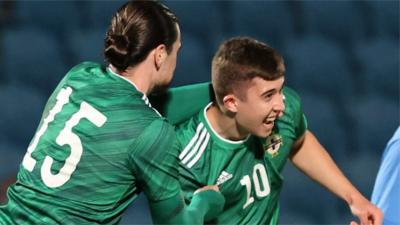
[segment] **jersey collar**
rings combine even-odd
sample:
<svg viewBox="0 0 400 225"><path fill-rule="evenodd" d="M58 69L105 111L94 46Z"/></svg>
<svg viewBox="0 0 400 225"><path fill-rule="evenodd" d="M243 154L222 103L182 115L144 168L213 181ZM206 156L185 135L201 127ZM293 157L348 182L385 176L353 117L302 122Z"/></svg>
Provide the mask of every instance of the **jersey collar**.
<svg viewBox="0 0 400 225"><path fill-rule="evenodd" d="M212 137L215 141L220 143L224 145L228 145L232 147L239 147L243 145L249 138L252 135L249 135L244 139L238 141L234 141L227 139L223 137L215 131L208 119L207 116L206 111L210 108L213 103L214 102L211 102L204 108L202 112L200 112L200 119L205 125Z"/></svg>
<svg viewBox="0 0 400 225"><path fill-rule="evenodd" d="M135 84L135 83L121 75L113 71L109 65L107 68L107 71L111 74L124 80L131 84L135 89L137 91L142 94L142 99L145 103L147 105L151 108L161 117L163 116L156 110L156 109L152 107L146 94L140 91Z"/></svg>

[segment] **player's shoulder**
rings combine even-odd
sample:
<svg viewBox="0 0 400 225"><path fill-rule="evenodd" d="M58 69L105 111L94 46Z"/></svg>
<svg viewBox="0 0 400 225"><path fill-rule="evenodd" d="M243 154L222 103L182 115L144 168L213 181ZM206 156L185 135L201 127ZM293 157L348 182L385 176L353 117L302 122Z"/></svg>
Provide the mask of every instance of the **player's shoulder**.
<svg viewBox="0 0 400 225"><path fill-rule="evenodd" d="M142 103L140 107L130 107L128 114L131 115L130 118L126 118L132 120L133 124L136 128L134 129L143 134L145 130L151 136L152 133L155 135L164 132L169 132L174 131L174 127L168 122L166 118L162 117L155 109L149 106L144 103ZM133 103L128 103L131 104ZM141 103L136 103L139 104Z"/></svg>
<svg viewBox="0 0 400 225"><path fill-rule="evenodd" d="M69 70L66 74L61 83L62 86L69 86L76 90L82 90L82 89L86 90L88 89L92 90L96 90L96 87L100 84L104 84L103 86L107 86L104 83L106 83L104 79L98 79L102 77L105 78L106 71L106 67L100 64L94 62L90 62L86 61L76 65ZM100 90L104 88L98 88ZM110 83L108 81L107 85Z"/></svg>
<svg viewBox="0 0 400 225"><path fill-rule="evenodd" d="M83 61L85 62L82 62L76 65L70 69L70 72L86 70L94 69L98 69L104 67L100 64L95 62L87 61Z"/></svg>
<svg viewBox="0 0 400 225"><path fill-rule="evenodd" d="M294 103L300 104L301 100L301 99L298 93L293 89L289 87L285 86L283 89L283 93L285 97L285 102L287 101L291 103L293 102Z"/></svg>
<svg viewBox="0 0 400 225"><path fill-rule="evenodd" d="M143 124L144 126L140 129L143 131L142 134L146 134L153 139L154 139L155 136L159 135L163 136L172 134L172 132L175 136L175 131L174 126L173 126L163 117L156 117L152 116L145 119L146 121L147 119L147 123Z"/></svg>
<svg viewBox="0 0 400 225"><path fill-rule="evenodd" d="M300 96L298 95L296 91L290 88L285 86L283 90L284 99L285 107L284 115L280 118L277 120L286 124L296 124L302 116L303 114Z"/></svg>
<svg viewBox="0 0 400 225"><path fill-rule="evenodd" d="M200 117L200 113L202 113L202 111L200 111L200 112L193 116L187 120L175 126L175 130L178 137L178 138L181 142L185 140L190 140L196 133L199 128L200 127L204 127L204 124L201 122Z"/></svg>
<svg viewBox="0 0 400 225"><path fill-rule="evenodd" d="M132 156L136 156L145 154L146 155L151 149L155 151L152 152L160 152L171 149L167 146L172 146L172 143L175 143L176 139L175 131L173 126L166 121L166 119L161 117L150 114L150 116L141 115L141 117L137 117L136 115L133 115L134 118L127 118L127 120L130 120L128 124L126 124L119 130L117 134L122 138L126 138L127 142L130 146L126 149ZM143 151L143 149L147 149L148 151Z"/></svg>
<svg viewBox="0 0 400 225"><path fill-rule="evenodd" d="M400 167L400 128L399 126L392 138L388 142L383 154L384 161L389 161L394 165L398 165L399 169Z"/></svg>
<svg viewBox="0 0 400 225"><path fill-rule="evenodd" d="M283 94L285 99L285 106L286 110L284 111L292 111L296 112L301 111L301 99L298 93L294 90L289 87L285 86L283 90Z"/></svg>
<svg viewBox="0 0 400 225"><path fill-rule="evenodd" d="M105 70L105 67L98 63L87 61L80 63L71 68L68 72L67 75L74 75L78 73L81 75L82 74L92 73L92 72L101 70Z"/></svg>

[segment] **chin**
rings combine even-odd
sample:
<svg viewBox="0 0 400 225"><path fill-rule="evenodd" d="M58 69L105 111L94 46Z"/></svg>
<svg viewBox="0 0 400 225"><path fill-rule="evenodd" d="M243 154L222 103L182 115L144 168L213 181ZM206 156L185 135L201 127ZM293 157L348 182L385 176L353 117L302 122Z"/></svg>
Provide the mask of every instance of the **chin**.
<svg viewBox="0 0 400 225"><path fill-rule="evenodd" d="M266 138L273 132L269 130L270 131L264 131L253 134L256 135L258 137L262 138Z"/></svg>

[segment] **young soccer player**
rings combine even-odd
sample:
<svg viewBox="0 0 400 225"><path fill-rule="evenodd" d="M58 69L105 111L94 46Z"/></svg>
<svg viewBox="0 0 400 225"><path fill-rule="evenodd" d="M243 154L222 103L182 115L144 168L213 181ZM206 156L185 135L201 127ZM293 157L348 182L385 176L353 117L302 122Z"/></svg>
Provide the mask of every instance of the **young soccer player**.
<svg viewBox="0 0 400 225"><path fill-rule="evenodd" d="M382 220L382 212L369 202L345 177L315 137L307 128L306 118L302 112L300 99L295 91L285 86L285 67L283 59L275 50L265 44L250 38L234 38L223 43L219 48L213 59L212 66L212 85L215 96L213 100L207 84L202 84L180 88L171 91L167 97L163 110L173 123L178 124L176 129L180 145L179 159L181 160L180 180L182 187L186 193L186 199L189 203L193 198L192 192L201 186L217 184L227 200L223 211L215 220L206 221L213 224L277 224L279 215L279 197L283 181L281 173L288 159L305 174L325 187L348 203L352 213L365 225L369 224L380 225ZM191 118L187 117L200 107L205 107ZM211 101L207 106L207 101Z"/></svg>
<svg viewBox="0 0 400 225"><path fill-rule="evenodd" d="M205 216L206 220L221 209L225 201L216 186L206 187L199 190L189 206L185 206L178 180L178 153L173 147L176 139L173 127L151 107L146 96L154 90L171 82L176 63L177 54L181 44L179 27L175 15L161 3L153 1L131 1L122 6L114 16L106 36L104 54L109 66L104 68L100 64L85 62L71 69L59 84L47 102L40 125L24 157L16 182L8 189L8 204L0 207L0 224L114 224L120 221L122 213L141 191L148 197L154 223L167 224L202 224Z"/></svg>

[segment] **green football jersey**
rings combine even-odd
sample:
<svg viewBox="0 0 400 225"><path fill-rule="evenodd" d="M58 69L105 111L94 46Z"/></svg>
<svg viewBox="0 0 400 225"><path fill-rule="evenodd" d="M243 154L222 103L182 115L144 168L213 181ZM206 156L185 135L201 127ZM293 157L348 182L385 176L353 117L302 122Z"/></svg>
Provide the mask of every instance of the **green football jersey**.
<svg viewBox="0 0 400 225"><path fill-rule="evenodd" d="M306 120L302 112L299 98L293 90L285 87L283 91L285 98L285 108L284 116L277 120L272 134L264 140L251 135L247 139L240 141L232 141L225 139L217 134L210 125L205 113L209 106L204 107L199 113L188 120L178 125L176 129L179 145L181 165L180 170L180 182L185 194L186 201L190 202L194 190L205 185L218 184L226 200L224 210L215 220L206 222L216 224L277 224L279 215L279 196L282 186L283 178L281 173L290 153L293 142L303 135L307 127ZM193 86L195 90L203 89L203 95L193 100L196 104L203 104L208 97L212 97L204 86ZM190 108L199 108L192 102L181 102L180 104ZM172 115L173 109L166 107L167 115ZM181 96L187 96L191 94L184 94L177 89ZM173 89L169 96L176 96ZM189 87L186 92L191 92ZM177 104L173 102L168 104ZM174 118L175 122L179 120Z"/></svg>
<svg viewBox="0 0 400 225"><path fill-rule="evenodd" d="M95 63L82 63L67 73L47 102L39 127L29 146L20 168L17 182L8 189L8 204L0 207L0 224L114 224L119 221L123 212L142 189L150 201L160 201L180 194L178 179L178 153L173 146L177 142L173 127L152 108L146 96L138 90L130 81Z"/></svg>

